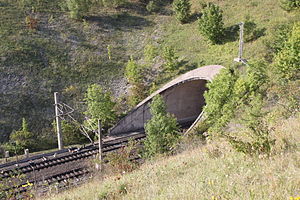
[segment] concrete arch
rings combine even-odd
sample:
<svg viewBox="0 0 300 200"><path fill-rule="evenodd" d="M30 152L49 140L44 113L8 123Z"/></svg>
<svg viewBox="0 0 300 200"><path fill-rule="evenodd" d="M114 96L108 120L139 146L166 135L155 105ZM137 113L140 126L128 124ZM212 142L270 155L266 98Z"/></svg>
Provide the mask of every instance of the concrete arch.
<svg viewBox="0 0 300 200"><path fill-rule="evenodd" d="M215 75L219 73L223 66L217 65L211 65L207 66L204 66L188 72L180 76L169 82L141 102L123 118L113 127L110 130L110 135L116 135L128 132L143 131L144 125L151 117L149 105L153 97L158 94L162 95L167 105L167 111L175 115L178 122L182 125L192 124L198 117L202 111L202 109L205 104L203 94L207 89L205 85L208 81L212 81Z"/></svg>

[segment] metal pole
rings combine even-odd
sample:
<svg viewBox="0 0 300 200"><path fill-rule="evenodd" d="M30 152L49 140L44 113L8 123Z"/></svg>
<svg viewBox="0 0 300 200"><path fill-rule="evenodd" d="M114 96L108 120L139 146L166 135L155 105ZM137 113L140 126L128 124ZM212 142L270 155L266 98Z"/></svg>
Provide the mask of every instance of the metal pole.
<svg viewBox="0 0 300 200"><path fill-rule="evenodd" d="M244 22L241 22L240 25L240 40L239 49L239 53L238 57L241 61L242 60L243 52L243 43L244 45L243 38L244 24Z"/></svg>
<svg viewBox="0 0 300 200"><path fill-rule="evenodd" d="M98 120L98 135L99 133L98 137L99 141L98 140L99 150L99 156L100 166L100 170L102 170L102 158L103 160L102 150L103 142L102 137L101 126L101 122L102 121Z"/></svg>
<svg viewBox="0 0 300 200"><path fill-rule="evenodd" d="M56 123L57 129L58 145L59 150L62 150L63 148L62 134L61 123L60 114L58 106L59 102L58 92L56 92L54 93L55 107Z"/></svg>

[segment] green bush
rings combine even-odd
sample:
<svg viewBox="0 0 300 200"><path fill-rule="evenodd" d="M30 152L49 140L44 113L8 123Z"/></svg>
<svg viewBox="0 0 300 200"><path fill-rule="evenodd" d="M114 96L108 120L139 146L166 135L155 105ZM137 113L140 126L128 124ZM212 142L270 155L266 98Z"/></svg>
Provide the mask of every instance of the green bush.
<svg viewBox="0 0 300 200"><path fill-rule="evenodd" d="M234 87L238 77L236 73L235 69L225 68L214 78L213 82L207 84L208 90L204 94L206 105L204 108L205 116L207 119L207 123L212 127L209 129L218 129L226 125L231 118L233 114L234 105L233 104L232 99L234 91Z"/></svg>
<svg viewBox="0 0 300 200"><path fill-rule="evenodd" d="M125 68L125 76L130 84L134 84L139 83L142 81L142 76L143 68L142 66L137 64L135 60L131 56L130 61L129 59Z"/></svg>
<svg viewBox="0 0 300 200"><path fill-rule="evenodd" d="M152 63L154 58L157 56L157 48L153 45L149 44L145 46L144 51L144 56L147 62L148 62Z"/></svg>
<svg viewBox="0 0 300 200"><path fill-rule="evenodd" d="M265 85L263 84L267 82L266 70L265 72L266 65L262 62L249 63L249 65L247 68L246 74L242 75L238 74L236 69L232 68L228 68L224 69L214 78L213 82L206 84L209 90L206 92L204 94L206 105L204 109L207 122L210 126L209 131L218 132L222 130L234 116L236 111L240 105L247 103L249 97L254 95L263 92L259 90Z"/></svg>
<svg viewBox="0 0 300 200"><path fill-rule="evenodd" d="M171 72L177 69L179 65L178 58L179 57L175 55L175 53L174 48L166 46L165 48L164 46L163 53L163 57L165 61L165 70L169 72Z"/></svg>
<svg viewBox="0 0 300 200"><path fill-rule="evenodd" d="M263 100L260 94L256 96L252 96L249 104L244 110L241 121L244 126L242 133L243 137L238 138L238 137L227 136L230 143L237 151L242 152L246 154L252 155L259 154L270 154L272 146L275 144L275 140L271 139L270 135L270 131L266 123L263 119L265 114L262 109L263 107Z"/></svg>
<svg viewBox="0 0 300 200"><path fill-rule="evenodd" d="M146 6L147 11L151 13L153 12L157 12L159 10L159 6L157 1L153 0L151 2L150 0Z"/></svg>
<svg viewBox="0 0 300 200"><path fill-rule="evenodd" d="M280 51L281 51L284 46L284 44L288 39L293 26L292 24L288 24L284 23L285 24L280 24L275 26L273 30L271 32L272 35L270 40L269 42L268 40L266 45L269 51L272 55L276 54Z"/></svg>
<svg viewBox="0 0 300 200"><path fill-rule="evenodd" d="M88 140L87 139L82 133L81 135L81 133L79 125L76 125L64 120L62 120L61 125L62 130L63 144L66 145L80 144ZM53 126L54 132L56 132L56 124L55 120L52 124Z"/></svg>
<svg viewBox="0 0 300 200"><path fill-rule="evenodd" d="M14 148L13 149L9 149L7 150L12 150L15 148L15 149L17 152L18 153L23 153L21 152L25 149L35 150L35 146L36 146L35 142L35 138L34 134L29 131L27 122L26 121L24 117L22 120L22 128L18 131L14 131L10 136L10 141L14 143L13 144Z"/></svg>
<svg viewBox="0 0 300 200"><path fill-rule="evenodd" d="M146 135L147 133L147 138L145 142L145 146L146 156L153 156L159 153L164 153L170 151L174 148L178 141L179 137L178 129L178 124L175 117L170 114L166 112L166 105L163 99L160 95L156 95L153 99L150 105L150 111L152 116L150 120L146 123L145 127Z"/></svg>
<svg viewBox="0 0 300 200"><path fill-rule="evenodd" d="M296 10L300 8L300 0L282 0L281 2L281 6L284 10L289 11Z"/></svg>
<svg viewBox="0 0 300 200"><path fill-rule="evenodd" d="M283 48L278 53L275 57L274 60L274 70L277 75L278 75L280 80L284 82L286 82L299 79L300 77L300 45L300 23L296 23L293 27L291 33L286 42L284 42Z"/></svg>
<svg viewBox="0 0 300 200"><path fill-rule="evenodd" d="M191 5L189 1L190 0L174 0L173 3L173 9L175 13L176 19L180 21L182 23L187 23L190 17L191 9Z"/></svg>
<svg viewBox="0 0 300 200"><path fill-rule="evenodd" d="M128 101L129 105L134 106L140 102L140 101L146 97L146 93L147 93L143 78L144 68L143 66L137 64L132 57L131 57L126 66L125 71L125 76L130 84L131 84L130 93L130 95Z"/></svg>
<svg viewBox="0 0 300 200"><path fill-rule="evenodd" d="M111 93L109 92L104 91L99 85L95 84L93 84L87 89L87 93L85 95L85 101L87 106L87 110L84 114L91 118L86 121L87 124L91 124L93 129L96 130L97 128L97 123L98 119L101 120L102 126L106 128L113 124L113 123L116 119L116 113L114 109L116 104L112 99Z"/></svg>
<svg viewBox="0 0 300 200"><path fill-rule="evenodd" d="M198 19L199 31L200 29L201 34L209 40L214 44L220 43L224 34L224 29L223 27L224 25L222 17L222 10L216 5L212 3L208 3L206 7L204 9L201 18Z"/></svg>
<svg viewBox="0 0 300 200"><path fill-rule="evenodd" d="M258 38L263 35L263 29L259 29L257 26L257 25L250 17L246 17L246 19L244 23L244 42L249 42L257 39Z"/></svg>
<svg viewBox="0 0 300 200"><path fill-rule="evenodd" d="M74 19L80 19L85 15L86 15L90 8L91 4L90 0L66 0L66 5L69 11L70 17Z"/></svg>

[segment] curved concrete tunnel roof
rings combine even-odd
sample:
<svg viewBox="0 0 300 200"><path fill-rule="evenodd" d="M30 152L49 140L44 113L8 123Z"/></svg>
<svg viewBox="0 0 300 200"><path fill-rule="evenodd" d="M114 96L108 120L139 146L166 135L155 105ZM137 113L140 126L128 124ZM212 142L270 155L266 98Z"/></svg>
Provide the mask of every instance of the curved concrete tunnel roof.
<svg viewBox="0 0 300 200"><path fill-rule="evenodd" d="M141 131L144 127L144 125L151 117L149 105L153 97L158 94L162 95L167 105L167 111L175 115L179 123L183 124L189 121L193 121L197 119L201 112L202 108L205 104L203 94L207 89L205 86L207 81L212 81L215 75L219 73L223 66L217 65L209 65L192 70L184 74L179 76L166 84L158 90L149 96L141 102L124 117L113 127L110 130L110 135L115 135L124 133L128 132Z"/></svg>

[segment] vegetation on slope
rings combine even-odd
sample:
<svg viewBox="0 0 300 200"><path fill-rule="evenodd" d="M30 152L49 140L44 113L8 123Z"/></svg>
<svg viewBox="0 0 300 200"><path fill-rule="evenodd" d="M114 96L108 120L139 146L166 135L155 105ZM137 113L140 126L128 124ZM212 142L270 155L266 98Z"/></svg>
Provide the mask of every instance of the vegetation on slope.
<svg viewBox="0 0 300 200"><path fill-rule="evenodd" d="M249 157L235 151L229 146L227 142L214 140L204 146L191 147L191 143L188 143L189 149L175 156L167 157L160 157L155 161L148 161L136 171L123 175L118 175L98 180L94 180L82 186L70 190L57 195L50 196L48 199L58 200L101 199L215 199L229 199L233 200L244 199L259 199L263 200L272 199L288 199L291 197L299 197L300 187L299 177L300 175L300 168L299 151L294 148L284 153L280 153L269 158L262 156ZM277 125L276 131L290 143L299 145L300 139L300 117L298 114L297 117L293 117L286 121L283 121Z"/></svg>
<svg viewBox="0 0 300 200"><path fill-rule="evenodd" d="M273 34L281 24L288 24L298 20L299 16L295 10L297 6L289 12L283 10L280 1L267 0L262 2L233 0L229 2L210 1L222 10L224 28L220 44L214 45L209 42L202 36L196 19L200 18L206 7L208 1L199 2L195 0L190 0L191 11L185 24L180 24L172 12L173 7L170 2L152 1L112 1L111 6L105 1L100 1L102 6L89 5L89 9L83 10L79 20L70 19L71 6L66 7L65 1L56 0L50 2L42 0L36 2L31 0L9 1L5 0L0 3L1 15L1 46L0 51L1 59L0 72L1 84L5 87L1 87L1 117L0 121L1 141L8 141L11 131L19 129L23 117L28 118L29 130L34 134L36 141L43 141L42 148L55 147L55 135L51 124L53 119L52 92L57 91L63 93L64 101L76 108L80 112L76 117L82 122L86 105L81 104L86 90L93 83L99 84L104 88L112 88L114 96L122 96L127 89L123 73L129 57L133 54L133 58L141 67L143 76L139 82L132 86L130 107L134 105L150 92L177 75L194 68L209 64L219 64L230 67L237 52L238 36L238 23L246 19L245 32L246 41L244 57L250 61L262 59L266 61L267 68L272 60L274 50L269 47L274 39ZM150 12L145 11L153 5L160 5L160 9L155 9ZM243 75L243 69L234 70L237 76ZM121 99L122 104L118 104L116 108L128 108ZM243 80L239 78L238 83L245 87ZM185 7L189 9L189 4L184 3ZM88 2L76 0L70 2ZM281 44L276 44L279 49Z"/></svg>

